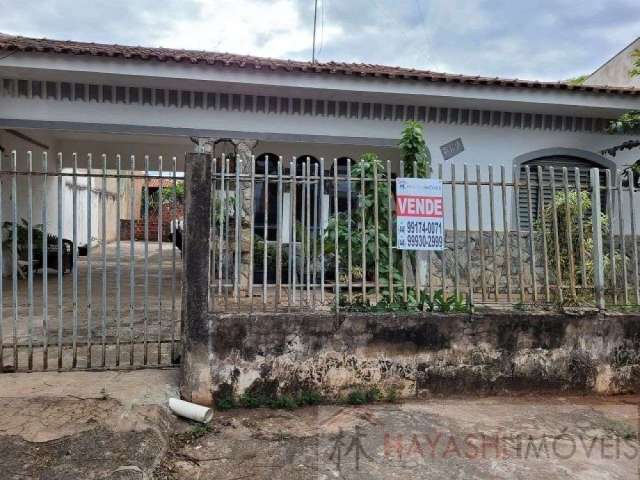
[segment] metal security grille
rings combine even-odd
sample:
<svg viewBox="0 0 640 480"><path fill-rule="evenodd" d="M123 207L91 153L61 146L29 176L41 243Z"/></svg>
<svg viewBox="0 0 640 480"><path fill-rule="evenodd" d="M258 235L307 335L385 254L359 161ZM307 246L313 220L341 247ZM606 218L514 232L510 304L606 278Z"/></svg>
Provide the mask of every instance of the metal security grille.
<svg viewBox="0 0 640 480"><path fill-rule="evenodd" d="M567 182L574 190L577 185L588 186L590 181L590 169L599 167L591 162L579 158L564 156L553 156L533 160L523 165L520 171L521 181L525 182L525 167L528 167L530 177L533 219L537 220L544 204L549 204L551 200L550 173L553 170L554 180L557 185L563 185L566 168ZM521 227L528 228L529 224L528 205L528 192L525 188L519 191L518 208L518 214ZM602 185L604 185L604 170L601 176ZM603 208L606 204L606 200L603 195Z"/></svg>
<svg viewBox="0 0 640 480"><path fill-rule="evenodd" d="M59 153L50 159L46 152L37 158L30 152L14 152L0 157L0 224L2 228L2 246L0 253L0 371L132 368L148 366L173 365L179 361L181 285L182 274L181 243L183 182L182 173L176 171L176 158L118 155Z"/></svg>
<svg viewBox="0 0 640 480"><path fill-rule="evenodd" d="M444 252L413 252L397 250L395 235L395 176L415 176L415 166L378 160L375 169L348 158L325 162L322 158L245 160L211 157L212 218L210 223L209 306L213 312L230 312L365 309L385 304L399 310L417 298L456 297L474 305L512 306L516 304L552 304L619 305L640 304L640 279L638 274L637 189L632 178L628 181L622 173L605 170L546 165L510 169L487 166L439 166L432 175L443 180L446 231Z"/></svg>

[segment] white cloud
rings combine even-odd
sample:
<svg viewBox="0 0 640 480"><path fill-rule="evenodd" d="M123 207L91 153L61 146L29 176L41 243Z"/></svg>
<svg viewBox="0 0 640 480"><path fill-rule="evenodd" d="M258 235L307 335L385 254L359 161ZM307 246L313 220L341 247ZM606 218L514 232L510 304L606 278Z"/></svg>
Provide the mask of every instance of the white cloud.
<svg viewBox="0 0 640 480"><path fill-rule="evenodd" d="M302 18L294 0L255 1L247 0L219 0L215 2L200 0L200 9L197 15L174 22L170 27L156 34L155 43L171 47L223 51L244 54L279 57L298 53L309 49L312 44L311 18ZM332 38L339 34L340 28L333 27L325 30L325 36Z"/></svg>
<svg viewBox="0 0 640 480"><path fill-rule="evenodd" d="M350 61L394 65L470 74L554 80L590 72L636 37L640 29L640 11L635 0L593 0L581 3L574 0L539 0L532 2L509 0L320 0L319 39L322 43L320 60ZM0 0L0 32L61 39L210 50L305 60L311 57L313 10L313 0L134 0L94 0L87 2L72 0Z"/></svg>

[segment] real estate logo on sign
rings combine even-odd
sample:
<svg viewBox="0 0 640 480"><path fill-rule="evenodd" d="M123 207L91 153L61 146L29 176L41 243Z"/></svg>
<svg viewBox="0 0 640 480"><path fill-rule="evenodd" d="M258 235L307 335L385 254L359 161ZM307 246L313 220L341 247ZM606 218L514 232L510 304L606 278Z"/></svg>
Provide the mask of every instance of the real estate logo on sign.
<svg viewBox="0 0 640 480"><path fill-rule="evenodd" d="M444 249L444 213L442 181L435 179L397 178L396 183L397 248L403 250L425 250L440 251Z"/></svg>

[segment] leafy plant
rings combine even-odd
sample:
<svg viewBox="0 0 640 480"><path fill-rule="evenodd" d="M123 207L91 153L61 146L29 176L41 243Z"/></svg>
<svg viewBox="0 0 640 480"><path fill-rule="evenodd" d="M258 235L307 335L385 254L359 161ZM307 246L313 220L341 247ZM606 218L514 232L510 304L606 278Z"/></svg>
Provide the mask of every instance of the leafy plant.
<svg viewBox="0 0 640 480"><path fill-rule="evenodd" d="M399 285L402 281L402 256L393 252L395 241L395 216L393 192L389 191L389 184L385 164L374 153L365 153L351 170L351 176L356 181L361 180L357 193L358 201L350 220L344 212L329 218L325 233L325 253L329 259L335 261L336 252L342 266L348 257L348 249L351 244L351 272L353 281L372 281L377 267L382 294L390 297L390 278L394 285ZM405 175L412 176L415 167L417 177L427 177L431 172L431 157L424 138L422 124L411 121L406 123L399 145L405 168ZM410 263L415 261L415 253L409 252L407 256ZM342 281L347 282L343 267L340 274ZM391 250L393 259L388 256ZM361 261L364 252L365 262ZM375 220L377 214L377 229ZM378 246L376 250L376 237Z"/></svg>
<svg viewBox="0 0 640 480"><path fill-rule="evenodd" d="M585 74L586 75L581 75L576 77L570 78L566 80L566 83L577 86L580 85L584 84L584 83L587 79L590 76Z"/></svg>
<svg viewBox="0 0 640 480"><path fill-rule="evenodd" d="M373 386L365 390L361 389L355 389L349 393L346 400L348 404L355 405L362 405L375 402L380 400L383 396L380 390L377 386Z"/></svg>
<svg viewBox="0 0 640 480"><path fill-rule="evenodd" d="M363 192L359 192L358 204L352 213L351 223L345 213L341 213L329 219L325 232L325 254L335 259L335 248L337 243L339 260L343 265L347 258L349 241L351 243L352 272L355 273L354 280L361 280L365 271L367 279L373 279L376 257L376 233L378 237L378 264L381 286L388 289L389 257L389 245L394 243L394 239L388 237L389 221L393 232L395 217L393 210L389 210L389 191L384 164L375 154L367 153L362 156L360 160L352 169L352 178L357 179L365 178ZM399 255L394 255L393 273L395 281L401 281L401 259ZM376 191L373 180L375 172L377 176L377 204L376 201ZM374 223L377 205L378 229ZM363 249L366 257L364 267L362 261ZM336 243L336 229L338 241ZM363 232L363 223L365 227Z"/></svg>
<svg viewBox="0 0 640 480"><path fill-rule="evenodd" d="M270 403L271 408L278 409L285 409L290 410L295 409L298 405L295 398L289 395L282 395L277 397Z"/></svg>
<svg viewBox="0 0 640 480"><path fill-rule="evenodd" d="M304 390L298 394L296 400L299 406L311 406L321 404L323 401L323 396L318 392L314 390Z"/></svg>
<svg viewBox="0 0 640 480"><path fill-rule="evenodd" d="M572 264L576 283L588 285L592 283L593 275L593 223L591 197L588 191L581 191L579 196L577 191L569 191L567 195L563 192L556 193L555 199L556 211L555 215L558 229L558 251L556 256L555 247L555 236L553 227L554 215L552 205L545 205L540 217L534 225L537 232L542 232L542 222L546 223L545 240L549 250L548 258L550 275L557 281L561 283L562 278L556 278L558 270L562 274L570 275ZM608 218L606 214L599 213L604 236L608 233ZM580 199L582 214L582 233L580 229L578 199ZM581 264L581 251L584 251L584 263L586 276L584 279ZM610 263L609 258L604 257L605 266ZM572 239L569 244L569 235Z"/></svg>
<svg viewBox="0 0 640 480"><path fill-rule="evenodd" d="M388 295L384 295L378 303L372 304L369 300L364 301L360 295L354 297L354 301L350 302L343 296L340 307L343 311L350 312L360 312L380 313L387 312L429 312L452 313L469 313L471 309L470 305L462 296L453 294L449 296L445 296L442 290L435 291L432 298L427 292L423 291L418 295L413 287L407 289L407 300L404 301L400 292L394 296L393 302Z"/></svg>
<svg viewBox="0 0 640 480"><path fill-rule="evenodd" d="M24 259L28 258L28 244L29 224L25 219L21 219L21 222L16 225L17 250L19 258ZM43 239L43 224L32 225L32 251L35 257L37 256L42 257L43 251L42 245ZM5 249L10 250L13 244L14 224L7 221L2 224L3 241L2 244ZM47 234L47 245L57 245L58 241L58 237L53 234Z"/></svg>
<svg viewBox="0 0 640 480"><path fill-rule="evenodd" d="M431 173L431 156L425 142L422 125L416 121L407 121L405 125L399 144L401 151L401 159L404 164L406 176L413 176L413 165L416 164L416 178L428 178Z"/></svg>

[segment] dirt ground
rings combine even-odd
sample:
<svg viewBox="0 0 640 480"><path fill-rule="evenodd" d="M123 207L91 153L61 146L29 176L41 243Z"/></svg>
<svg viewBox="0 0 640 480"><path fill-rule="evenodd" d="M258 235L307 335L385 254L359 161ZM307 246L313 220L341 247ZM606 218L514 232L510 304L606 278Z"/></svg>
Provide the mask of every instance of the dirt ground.
<svg viewBox="0 0 640 480"><path fill-rule="evenodd" d="M599 397L541 396L427 399L359 406L336 405L308 407L291 411L264 409L217 412L211 425L204 427L175 418L166 408L168 398L177 394L177 369L122 372L96 372L0 374L0 479L200 480L279 479L394 479L640 479L640 444L638 440L639 396Z"/></svg>

